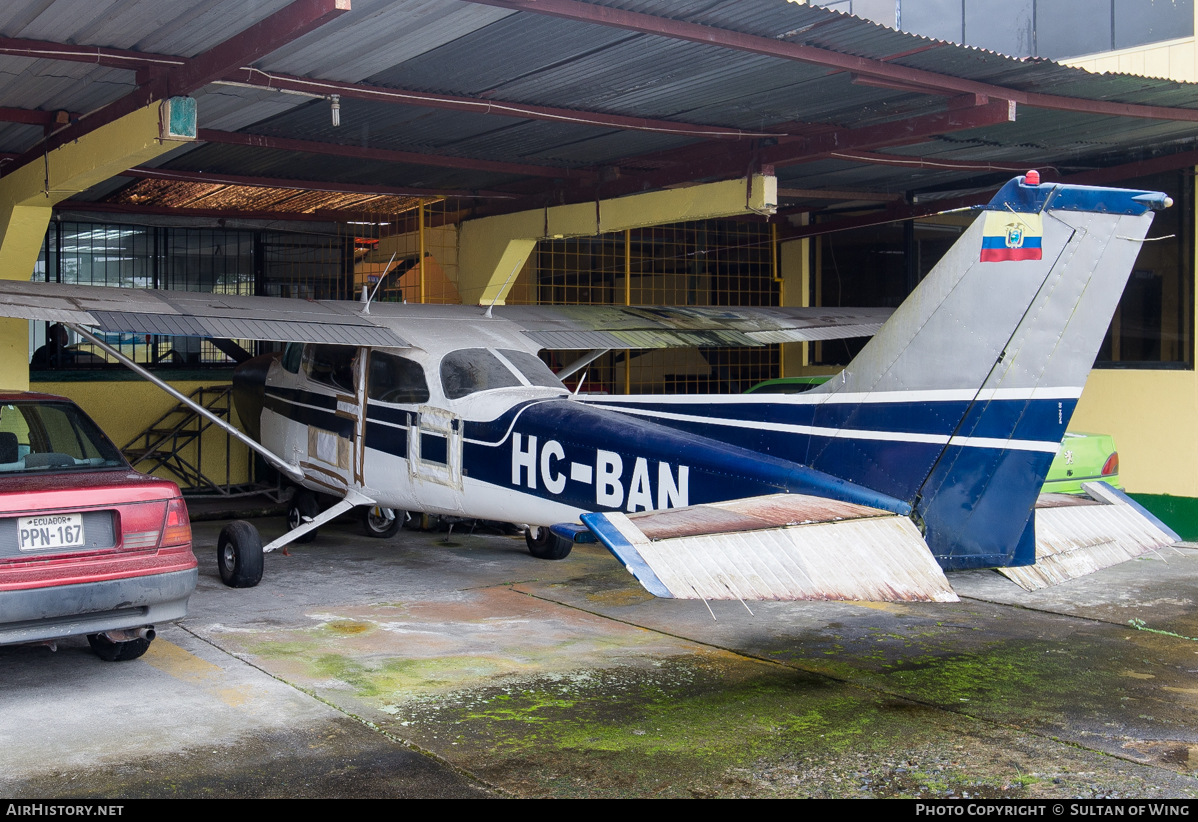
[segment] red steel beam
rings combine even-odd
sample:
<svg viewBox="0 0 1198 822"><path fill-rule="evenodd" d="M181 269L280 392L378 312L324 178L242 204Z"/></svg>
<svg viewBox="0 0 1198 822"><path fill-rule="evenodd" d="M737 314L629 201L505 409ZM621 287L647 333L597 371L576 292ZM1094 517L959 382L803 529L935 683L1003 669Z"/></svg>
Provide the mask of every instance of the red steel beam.
<svg viewBox="0 0 1198 822"><path fill-rule="evenodd" d="M987 188L982 191L959 197L916 204L893 203L884 209L868 214L845 218L838 220L785 229L779 239L794 239L893 222L903 221L986 204L1001 185ZM1059 182L1080 185L1102 185L1148 175L1198 166L1198 151L1190 151L1068 175L1041 174L1045 182Z"/></svg>
<svg viewBox="0 0 1198 822"><path fill-rule="evenodd" d="M138 206L113 203L65 200L53 207L57 211L76 211L106 213L185 217L201 217L282 221L321 222L335 222L339 219L359 219L363 212L324 212L317 214L299 212L216 209L158 206Z"/></svg>
<svg viewBox="0 0 1198 822"><path fill-rule="evenodd" d="M45 41L0 37L0 54L50 60L89 63L114 68L121 68L133 71L148 66L158 66L166 68L184 65L188 58L153 53L88 46L81 46Z"/></svg>
<svg viewBox="0 0 1198 822"><path fill-rule="evenodd" d="M885 165L924 170L964 170L982 172L1010 172L1021 173L1027 170L1027 164L989 162L894 155L858 150L830 151L827 157L859 163ZM1046 169L1056 167L1050 166L1037 166L1042 172Z"/></svg>
<svg viewBox="0 0 1198 822"><path fill-rule="evenodd" d="M666 168L591 184L581 183L566 191L549 193L555 203L584 201L601 197L612 197L704 179L739 177L765 166L785 166L826 158L835 152L915 143L943 134L1004 123L1014 119L1014 106L1005 100L994 100L972 108L955 109L864 128L821 130L814 135L768 146L703 144L678 150L616 161L612 165L619 167L635 167L638 162L669 162ZM511 210L521 210L545 205L544 193L511 203ZM507 204L487 213L509 210Z"/></svg>
<svg viewBox="0 0 1198 822"><path fill-rule="evenodd" d="M483 171L517 175L567 179L590 179L595 176L592 172L545 166L392 150L369 148L261 135L205 129L199 129L198 139L207 142L374 160L380 161Z"/></svg>
<svg viewBox="0 0 1198 822"><path fill-rule="evenodd" d="M138 88L108 105L82 116L49 135L5 168L8 172L42 158L45 153L165 97L188 94L224 74L275 50L286 43L349 10L350 0L297 0L225 41L179 65L142 67L138 74Z"/></svg>
<svg viewBox="0 0 1198 822"><path fill-rule="evenodd" d="M165 169L135 167L122 172L120 176L148 179L252 187L376 195L382 196L508 199L516 196L509 193L481 190L447 190L397 187L275 178L268 178Z"/></svg>
<svg viewBox="0 0 1198 822"><path fill-rule="evenodd" d="M350 0L296 0L287 6L190 60L181 66L170 69L168 77L168 91L171 96L185 95L236 69L249 64L342 15L350 10Z"/></svg>
<svg viewBox="0 0 1198 822"><path fill-rule="evenodd" d="M536 105L500 100L420 92L398 88L306 78L264 71L253 67L246 67L222 77L223 82L257 88L282 89L318 95L338 94L346 98L403 105L426 107L548 121L575 123L625 130L643 131L706 139L747 139L757 137L778 136L778 132L754 132L733 128Z"/></svg>
<svg viewBox="0 0 1198 822"><path fill-rule="evenodd" d="M977 94L1009 100L1036 108L1094 114L1198 122L1198 110L1084 99L1022 91L838 52L818 47L693 23L574 0L467 0L474 3L539 14L773 57L900 83L915 90L923 88L930 94Z"/></svg>

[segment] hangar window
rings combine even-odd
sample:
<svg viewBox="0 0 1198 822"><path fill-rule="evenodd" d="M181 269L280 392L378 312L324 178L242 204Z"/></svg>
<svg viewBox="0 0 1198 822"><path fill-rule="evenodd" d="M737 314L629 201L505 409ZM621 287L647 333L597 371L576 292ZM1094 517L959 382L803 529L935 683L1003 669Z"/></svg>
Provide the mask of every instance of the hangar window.
<svg viewBox="0 0 1198 822"><path fill-rule="evenodd" d="M345 298L352 283L352 249L344 237L295 232L149 226L57 220L50 223L32 280L120 288L173 290L245 296L254 295L285 296L318 299ZM176 369L227 367L251 355L276 349L277 344L242 340L222 341L196 337L103 333L105 341L139 363L153 368ZM32 366L36 371L124 369L72 333L51 328L49 323L36 322L31 325L30 352L45 348Z"/></svg>
<svg viewBox="0 0 1198 822"><path fill-rule="evenodd" d="M305 372L310 380L352 393L355 391L354 363L359 349L353 346L336 345L309 345L305 347L304 358Z"/></svg>
<svg viewBox="0 0 1198 822"><path fill-rule="evenodd" d="M1193 369L1194 252L1193 247L1193 174L1172 172L1118 183L1122 187L1164 191L1174 200L1175 206L1156 213L1148 237L1162 239L1143 243L1118 307L1109 327L1095 364L1099 368L1144 368Z"/></svg>
<svg viewBox="0 0 1198 822"><path fill-rule="evenodd" d="M372 351L370 355L368 385L367 391L369 399L390 403L427 403L430 397L423 369L420 365L411 359L378 351Z"/></svg>
<svg viewBox="0 0 1198 822"><path fill-rule="evenodd" d="M1193 174L1173 172L1109 184L1113 186L1167 192L1176 205L1156 214L1148 237L1160 239L1143 244L1095 362L1096 368L1169 369L1193 369L1194 284L1193 215L1194 200ZM811 285L811 305L897 307L914 286L932 269L974 219L972 214L949 215L820 235L810 243ZM867 338L813 343L812 365L845 365L863 348Z"/></svg>
<svg viewBox="0 0 1198 822"><path fill-rule="evenodd" d="M514 373L491 352L483 348L472 348L455 351L446 355L441 362L440 371L444 393L450 399L459 399L476 392L509 387L519 387L521 383Z"/></svg>

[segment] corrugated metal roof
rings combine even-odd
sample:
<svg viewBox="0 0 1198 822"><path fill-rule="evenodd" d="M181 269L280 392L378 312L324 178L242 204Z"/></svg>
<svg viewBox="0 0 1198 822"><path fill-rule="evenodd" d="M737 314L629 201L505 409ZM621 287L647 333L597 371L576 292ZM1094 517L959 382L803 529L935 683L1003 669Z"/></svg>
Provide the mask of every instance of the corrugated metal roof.
<svg viewBox="0 0 1198 822"><path fill-rule="evenodd" d="M455 0L354 0L353 10L260 60L257 68L320 80L358 82L476 98L744 129L796 131L803 122L858 128L944 110L946 97L855 84L850 73L770 56ZM618 165L630 170L662 164L662 157L638 158L691 145L692 137L343 98L341 127L332 127L327 102L266 90L212 84L197 93L201 128L236 130L347 145L566 167ZM1123 75L1095 75L1040 59L1017 58L911 35L822 8L776 0L589 0L594 4L701 24L1021 90L1097 100L1198 108L1198 85ZM0 35L189 56L200 53L288 4L283 0L46 0L12 0L0 6ZM1019 108L1018 121L883 150L897 155L1077 167L1113 164L1148 153L1187 148L1198 138L1198 124ZM553 183L550 179L531 186L522 176L223 145L209 145L181 151L158 163L169 167L253 176L463 189L508 187L529 192ZM114 101L134 87L134 71L87 64L0 55L0 106L88 112ZM778 169L782 186L897 191L968 184L980 176L974 169L915 169L822 160ZM37 127L0 124L0 151L25 152L42 137Z"/></svg>

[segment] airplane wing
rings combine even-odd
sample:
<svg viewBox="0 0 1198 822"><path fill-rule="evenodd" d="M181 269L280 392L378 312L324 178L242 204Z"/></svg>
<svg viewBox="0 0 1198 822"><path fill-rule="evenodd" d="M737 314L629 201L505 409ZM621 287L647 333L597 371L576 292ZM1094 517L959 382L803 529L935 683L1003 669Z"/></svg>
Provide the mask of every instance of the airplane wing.
<svg viewBox="0 0 1198 822"><path fill-rule="evenodd" d="M105 332L394 347L411 345L393 329L402 321L432 320L478 325L484 310L479 306L372 303L367 314L360 302L313 300L0 280L0 316L92 326ZM701 346L760 346L772 343L823 340L874 335L892 311L884 308L541 306L495 306L493 317L515 324L542 348L589 350L603 348L655 348Z"/></svg>
<svg viewBox="0 0 1198 822"><path fill-rule="evenodd" d="M713 307L573 306L541 306L497 306L495 313L523 327L525 333L549 349L653 348L711 346L753 347L775 343L813 341L873 336L893 311L888 308Z"/></svg>
<svg viewBox="0 0 1198 822"><path fill-rule="evenodd" d="M0 281L0 316L92 326L106 332L126 332L164 335L402 347L410 345L382 321L362 312L359 304L346 301L313 301L289 298L242 296L203 292L169 291L13 281Z"/></svg>

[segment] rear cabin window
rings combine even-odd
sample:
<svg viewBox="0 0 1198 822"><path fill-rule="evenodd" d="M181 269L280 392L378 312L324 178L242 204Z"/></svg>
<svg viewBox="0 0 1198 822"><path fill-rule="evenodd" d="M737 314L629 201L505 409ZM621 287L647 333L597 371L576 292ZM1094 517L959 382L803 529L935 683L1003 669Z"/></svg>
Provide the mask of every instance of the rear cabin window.
<svg viewBox="0 0 1198 822"><path fill-rule="evenodd" d="M448 399L458 399L480 391L509 387L517 387L522 385L518 377L501 361L491 352L484 348L461 349L446 355L441 362L440 372L443 389Z"/></svg>
<svg viewBox="0 0 1198 822"><path fill-rule="evenodd" d="M368 397L373 400L390 403L426 403L429 399L429 393L423 369L418 363L407 358L377 351L373 351L370 356L368 387Z"/></svg>
<svg viewBox="0 0 1198 822"><path fill-rule="evenodd" d="M27 473L103 468L123 468L127 465L119 452L98 427L75 406L67 403L43 403L19 402L0 405L0 474Z"/></svg>
<svg viewBox="0 0 1198 822"><path fill-rule="evenodd" d="M528 380L531 385L554 388L565 390L565 386L540 358L526 352L504 349L500 349L499 353L506 359Z"/></svg>
<svg viewBox="0 0 1198 822"><path fill-rule="evenodd" d="M304 357L305 369L309 379L351 393L355 392L354 361L359 350L354 346L334 345L310 345L305 348Z"/></svg>
<svg viewBox="0 0 1198 822"><path fill-rule="evenodd" d="M304 345L301 343L287 343L284 350L281 363L283 368L287 371L294 374L299 372L301 365Z"/></svg>

